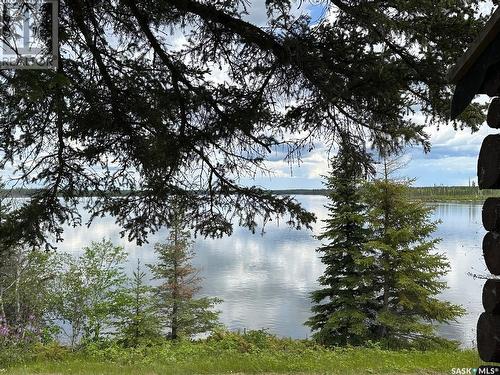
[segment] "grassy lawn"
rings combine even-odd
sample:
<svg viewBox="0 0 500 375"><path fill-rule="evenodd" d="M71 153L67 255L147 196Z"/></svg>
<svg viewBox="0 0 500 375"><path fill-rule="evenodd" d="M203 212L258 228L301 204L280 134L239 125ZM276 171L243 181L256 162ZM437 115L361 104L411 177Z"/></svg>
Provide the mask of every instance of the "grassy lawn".
<svg viewBox="0 0 500 375"><path fill-rule="evenodd" d="M330 374L451 374L453 368L475 368L481 364L475 351L386 351L378 349L338 349L330 350L315 348L304 348L298 351L287 348L279 349L255 350L244 353L235 351L231 349L207 351L202 345L196 350L198 345L185 345L181 348L157 348L151 351L139 353L132 350L124 351L104 350L94 354L72 353L59 354L54 358L50 358L50 354L41 354L23 364L13 365L0 370L0 374L162 374L170 374L275 373Z"/></svg>

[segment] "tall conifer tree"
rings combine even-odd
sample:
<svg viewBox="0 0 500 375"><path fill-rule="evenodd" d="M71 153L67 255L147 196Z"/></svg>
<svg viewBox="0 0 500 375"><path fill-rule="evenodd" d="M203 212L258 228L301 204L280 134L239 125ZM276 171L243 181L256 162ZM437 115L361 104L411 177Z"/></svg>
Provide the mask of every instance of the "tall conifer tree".
<svg viewBox="0 0 500 375"><path fill-rule="evenodd" d="M158 263L149 266L155 278L162 283L156 288L162 320L167 331L167 336L173 340L198 334L209 332L218 326L219 312L214 310L215 305L222 302L218 299L208 297L196 298L196 294L201 290L199 271L190 263L194 255L192 248L191 233L185 229L185 219L178 205L175 209L176 215L171 219L173 223L167 243L159 243L155 245L155 251L158 255Z"/></svg>
<svg viewBox="0 0 500 375"><path fill-rule="evenodd" d="M326 182L329 193L329 218L325 221L326 225L324 233L318 238L326 243L316 251L322 254L321 258L326 267L325 274L318 279L323 288L312 293L314 316L309 319L307 323L315 333L315 337L319 342L329 345L360 345L371 335L370 330L374 317L375 292L377 288L373 280L375 261L374 254L364 246L370 234L366 228L365 207L361 202L360 186L363 181L363 170L353 157L352 146L344 144L332 165L332 171Z"/></svg>
<svg viewBox="0 0 500 375"><path fill-rule="evenodd" d="M421 202L408 200L408 192L411 181L391 179L391 173L398 167L398 161L384 160L383 176L367 184L364 196L364 200L367 207L368 226L372 235L370 246L378 255L378 271L376 277L380 282L382 287L378 296L379 309L377 313L376 339L390 346L427 345L437 342L441 345L445 342L435 334L435 323L446 323L461 315L464 311L461 307L439 299L438 294L448 287L442 278L449 272L449 263L444 255L436 253L436 246L441 239L431 238L439 223L431 219L433 208Z"/></svg>

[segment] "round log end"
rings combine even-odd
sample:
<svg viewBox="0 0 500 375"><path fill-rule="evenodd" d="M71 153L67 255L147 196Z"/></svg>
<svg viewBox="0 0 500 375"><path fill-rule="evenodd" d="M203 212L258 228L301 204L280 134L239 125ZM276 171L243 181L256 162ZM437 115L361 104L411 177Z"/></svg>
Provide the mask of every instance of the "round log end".
<svg viewBox="0 0 500 375"><path fill-rule="evenodd" d="M500 188L500 135L489 135L484 140L481 149L478 162L478 184L481 189L495 189Z"/></svg>
<svg viewBox="0 0 500 375"><path fill-rule="evenodd" d="M483 253L488 270L494 275L499 276L500 274L500 235L494 232L490 232L485 235L483 242Z"/></svg>
<svg viewBox="0 0 500 375"><path fill-rule="evenodd" d="M500 362L500 316L487 313L483 313L479 319L477 329L477 342L478 350L481 360L488 362Z"/></svg>
<svg viewBox="0 0 500 375"><path fill-rule="evenodd" d="M500 280L492 280L487 281L483 289L482 300L484 309L488 313L496 314L500 314Z"/></svg>
<svg viewBox="0 0 500 375"><path fill-rule="evenodd" d="M496 97L491 102L488 109L487 119L487 123L489 127L497 129L500 128L500 98Z"/></svg>
<svg viewBox="0 0 500 375"><path fill-rule="evenodd" d="M493 232L500 232L500 198L488 198L485 202L482 211L482 220L484 228L488 231Z"/></svg>

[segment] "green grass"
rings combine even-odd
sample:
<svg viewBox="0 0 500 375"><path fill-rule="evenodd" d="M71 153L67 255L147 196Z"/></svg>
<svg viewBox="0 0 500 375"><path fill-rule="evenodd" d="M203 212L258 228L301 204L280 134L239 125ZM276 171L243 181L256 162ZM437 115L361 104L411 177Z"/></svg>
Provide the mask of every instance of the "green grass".
<svg viewBox="0 0 500 375"><path fill-rule="evenodd" d="M70 356L61 360L42 360L21 366L13 367L1 373L8 374L170 374L207 374L230 373L285 373L378 374L451 374L451 369L476 367L481 363L473 351L455 352L394 352L369 349L353 349L351 350L336 350L320 352L305 352L300 354L276 353L230 353L214 355L193 355L189 358L169 356L131 363L116 361L98 360L80 355Z"/></svg>
<svg viewBox="0 0 500 375"><path fill-rule="evenodd" d="M365 374L450 374L453 367L477 367L478 361L473 352L466 352L456 353L450 352L404 353L360 350L350 352L338 353L324 353L319 355L307 354L296 356L279 355L267 353L255 354L235 354L212 357L194 357L190 359L178 360L167 359L148 363L127 364L98 361L85 358L74 358L57 361L36 362L32 364L5 370L4 374L138 374L207 374L230 373L298 373Z"/></svg>
<svg viewBox="0 0 500 375"><path fill-rule="evenodd" d="M450 374L453 368L477 368L481 363L475 351L440 350L426 351L415 351L411 350L391 351L374 348L347 348L327 349L304 340L281 339L256 332L246 335L226 333L222 337L196 342L166 343L152 347L142 347L134 349L125 349L115 344L98 347L91 347L75 352L57 345L41 346L24 351L7 349L0 352L0 374L135 374L227 374L231 373L246 374L266 373L283 374Z"/></svg>

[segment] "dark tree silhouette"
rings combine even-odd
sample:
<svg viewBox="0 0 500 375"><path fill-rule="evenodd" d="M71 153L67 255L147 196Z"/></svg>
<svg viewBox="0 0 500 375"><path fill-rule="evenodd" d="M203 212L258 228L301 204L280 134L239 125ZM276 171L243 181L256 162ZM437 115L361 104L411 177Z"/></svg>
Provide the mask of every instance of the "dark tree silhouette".
<svg viewBox="0 0 500 375"><path fill-rule="evenodd" d="M308 16L295 16L291 9L299 4L284 0L267 0L267 25L257 26L244 20L245 11L260 2L244 0L165 0L159 1L109 0L60 0L60 63L57 71L0 71L0 167L13 166L17 186L44 186L8 221L5 233L18 235L32 242L44 241L46 231L60 235L62 223L81 224L77 197L92 194L85 207L93 217L111 214L129 237L140 242L163 225L171 226L169 202L175 194L191 217L196 233L218 237L232 232L234 222L255 231L257 215L268 219L285 216L293 227L308 226L314 218L289 197L277 197L258 188L241 185L239 178L265 169L265 159L277 150L293 162L316 141L336 142L341 131L371 140L378 147L393 150L412 142L429 146L423 126L406 116L418 107L435 124L444 124L449 114L450 88L446 85L445 72L476 34L483 20L476 19L478 1L406 1L332 0L320 24L312 25ZM484 119L473 105L455 124L476 128ZM220 66L228 75L224 82L215 81L211 76ZM185 44L173 49L174 33L185 36Z"/></svg>

